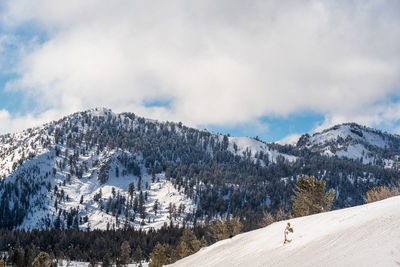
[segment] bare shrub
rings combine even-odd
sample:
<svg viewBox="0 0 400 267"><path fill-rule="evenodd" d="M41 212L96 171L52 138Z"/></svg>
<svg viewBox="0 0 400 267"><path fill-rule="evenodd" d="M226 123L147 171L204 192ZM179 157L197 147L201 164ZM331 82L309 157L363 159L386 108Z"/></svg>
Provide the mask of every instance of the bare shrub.
<svg viewBox="0 0 400 267"><path fill-rule="evenodd" d="M377 186L379 187L375 187L370 190L366 192L366 203L370 203L381 200L391 197L395 196L400 195L400 190L398 186L392 186L392 188L390 189L386 186Z"/></svg>

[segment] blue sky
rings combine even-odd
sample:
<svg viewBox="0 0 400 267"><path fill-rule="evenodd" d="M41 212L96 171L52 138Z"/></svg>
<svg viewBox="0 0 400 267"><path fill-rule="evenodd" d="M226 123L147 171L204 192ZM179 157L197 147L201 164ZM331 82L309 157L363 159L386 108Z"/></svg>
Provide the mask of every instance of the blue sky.
<svg viewBox="0 0 400 267"><path fill-rule="evenodd" d="M258 123L254 123L242 124L230 127L226 126L204 125L199 128L205 128L218 133L228 134L238 137L242 136L257 137L263 141L274 142L291 135L297 136L305 133L312 132L316 127L324 122L324 117L321 115L304 112L303 114L297 115L291 115L287 117L275 117L273 116L260 118Z"/></svg>
<svg viewBox="0 0 400 267"><path fill-rule="evenodd" d="M0 6L0 133L12 132L44 123L77 111L101 106L110 108L117 112L130 111L149 118L182 122L190 126L238 136L257 136L266 141L275 141L307 132L314 132L339 123L352 121L395 133L400 133L400 3L396 1L257 1L247 2L226 0L193 2L182 1L147 3L140 1L67 1L62 3L49 0L30 1L26 0L3 1Z"/></svg>

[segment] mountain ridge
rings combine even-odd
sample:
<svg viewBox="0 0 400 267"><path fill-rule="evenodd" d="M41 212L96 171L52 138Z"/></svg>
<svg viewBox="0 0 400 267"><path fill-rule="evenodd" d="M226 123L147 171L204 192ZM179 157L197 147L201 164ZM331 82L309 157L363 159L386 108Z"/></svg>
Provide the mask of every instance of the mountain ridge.
<svg viewBox="0 0 400 267"><path fill-rule="evenodd" d="M298 176L312 175L326 180L328 186L339 192L333 207L339 208L362 203L365 191L377 184L390 184L398 181L398 152L380 146L376 149L357 138L330 141L315 145L309 136L308 142L295 146L284 146L247 137L232 137L184 126L180 123L157 121L143 118L128 112L117 114L106 108L97 108L75 113L44 125L19 132L0 136L0 227L29 229L36 228L53 228L105 229L127 227L158 228L167 223L188 225L236 216L251 221L257 221L266 212L277 212L280 208L290 212L290 196ZM365 162L355 158L326 153L326 149L344 147L348 149L363 144L369 153L374 153L374 161ZM390 136L386 139L397 141L396 137ZM329 131L313 135L319 137ZM336 128L351 127L346 124ZM370 134L363 130L362 136Z"/></svg>
<svg viewBox="0 0 400 267"><path fill-rule="evenodd" d="M393 163L398 161L398 156L400 149L400 136L391 134L365 126L359 125L355 123L344 123L329 128L321 132L315 133L313 135L305 134L300 137L296 145L299 148L307 148L314 152L318 152L325 155L330 156L346 157L351 159L358 160L366 164L378 164L393 165ZM377 163L374 157L378 154L383 157L386 161L382 163ZM383 156L384 152L388 155Z"/></svg>

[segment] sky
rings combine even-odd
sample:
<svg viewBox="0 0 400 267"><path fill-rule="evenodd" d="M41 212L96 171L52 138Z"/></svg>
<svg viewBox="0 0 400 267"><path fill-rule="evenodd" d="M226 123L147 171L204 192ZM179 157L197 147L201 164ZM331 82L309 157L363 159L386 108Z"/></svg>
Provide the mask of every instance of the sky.
<svg viewBox="0 0 400 267"><path fill-rule="evenodd" d="M334 1L320 0L277 0L261 1L215 0L193 1L78 0L63 1L43 0L3 0L0 4L0 134L17 131L42 124L72 113L98 107L107 107L116 112L131 112L144 117L166 121L180 121L190 126L238 136L258 136L261 140L291 142L304 132L312 133L339 123L353 122L400 134L400 1L338 0Z"/></svg>

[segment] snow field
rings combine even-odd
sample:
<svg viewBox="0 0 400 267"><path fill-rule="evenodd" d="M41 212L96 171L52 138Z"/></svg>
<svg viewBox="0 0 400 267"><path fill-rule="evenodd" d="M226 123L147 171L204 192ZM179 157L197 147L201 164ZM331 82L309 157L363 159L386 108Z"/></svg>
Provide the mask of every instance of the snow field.
<svg viewBox="0 0 400 267"><path fill-rule="evenodd" d="M236 236L231 239L221 241L201 250L197 253L181 260L170 266L231 266L305 266L400 266L400 197L394 197L382 201L355 207L283 221L277 222L267 227ZM284 232L287 222L290 222L294 230L294 234L289 234L290 243L283 245L284 237Z"/></svg>

